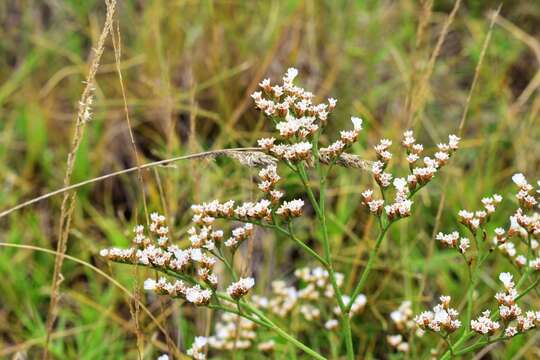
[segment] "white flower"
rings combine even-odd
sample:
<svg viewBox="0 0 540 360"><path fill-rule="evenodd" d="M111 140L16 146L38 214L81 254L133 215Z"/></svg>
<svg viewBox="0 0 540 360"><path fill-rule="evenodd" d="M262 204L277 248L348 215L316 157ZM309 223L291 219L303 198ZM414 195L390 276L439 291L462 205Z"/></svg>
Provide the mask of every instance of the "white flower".
<svg viewBox="0 0 540 360"><path fill-rule="evenodd" d="M461 238L460 241L459 245L459 249L461 253L465 253L466 251L470 246L470 240L467 238Z"/></svg>
<svg viewBox="0 0 540 360"><path fill-rule="evenodd" d="M511 337L515 336L518 332L516 328L517 327L511 326L505 329L504 336L507 337Z"/></svg>
<svg viewBox="0 0 540 360"><path fill-rule="evenodd" d="M338 321L335 319L331 319L327 321L326 321L324 326L327 330L332 331L337 329L339 325Z"/></svg>
<svg viewBox="0 0 540 360"><path fill-rule="evenodd" d="M292 67L288 69L285 76L283 77L283 81L286 83L292 83L298 74L298 70L295 68Z"/></svg>
<svg viewBox="0 0 540 360"><path fill-rule="evenodd" d="M440 241L444 244L448 246L453 247L457 245L457 242L459 238L459 232L455 231L447 235L441 232L439 232L436 236L436 240Z"/></svg>
<svg viewBox="0 0 540 360"><path fill-rule="evenodd" d="M449 136L449 144L448 142L449 147L453 150L456 150L458 147L460 139L458 136L452 134L450 135Z"/></svg>
<svg viewBox="0 0 540 360"><path fill-rule="evenodd" d="M166 354L164 354L160 356L155 360L169 360L169 356Z"/></svg>
<svg viewBox="0 0 540 360"><path fill-rule="evenodd" d="M209 340L205 337L195 337L194 341L191 348L187 350L187 354L192 357L196 360L206 360L206 357L204 349L207 345Z"/></svg>
<svg viewBox="0 0 540 360"><path fill-rule="evenodd" d="M403 178L395 178L393 182L394 187L395 187L398 192L408 192L408 187L407 180Z"/></svg>
<svg viewBox="0 0 540 360"><path fill-rule="evenodd" d="M361 118L357 117L351 117L351 120L353 124L353 129L356 131L361 131L362 129L362 124L363 120Z"/></svg>
<svg viewBox="0 0 540 360"><path fill-rule="evenodd" d="M528 185L528 183L525 177L522 173L517 173L512 176L512 180L518 187L523 188L527 187Z"/></svg>
<svg viewBox="0 0 540 360"><path fill-rule="evenodd" d="M237 282L233 283L227 288L227 292L232 298L237 299L241 298L242 297L248 293L250 289L254 286L255 282L254 278L249 277L247 278L240 278Z"/></svg>
<svg viewBox="0 0 540 360"><path fill-rule="evenodd" d="M288 202L284 201L282 205L278 208L276 212L277 214L287 218L288 217L296 217L301 215L302 213L302 209L304 205L304 201L300 199L296 199Z"/></svg>
<svg viewBox="0 0 540 360"><path fill-rule="evenodd" d="M156 286L156 281L153 279L146 279L144 282L144 289L147 290L151 291L155 290Z"/></svg>
<svg viewBox="0 0 540 360"><path fill-rule="evenodd" d="M490 311L486 309L479 318L475 320L471 320L470 325L472 330L483 335L487 334L491 334L500 328L500 324L498 322L490 320Z"/></svg>
<svg viewBox="0 0 540 360"><path fill-rule="evenodd" d="M514 287L513 276L509 273L507 272L503 272L499 274L499 279L507 290L515 288Z"/></svg>

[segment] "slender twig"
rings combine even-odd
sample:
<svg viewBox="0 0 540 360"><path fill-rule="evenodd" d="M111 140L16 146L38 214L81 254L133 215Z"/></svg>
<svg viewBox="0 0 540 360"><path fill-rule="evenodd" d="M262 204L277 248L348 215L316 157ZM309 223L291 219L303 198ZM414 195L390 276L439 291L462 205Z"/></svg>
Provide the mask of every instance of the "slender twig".
<svg viewBox="0 0 540 360"><path fill-rule="evenodd" d="M237 148L206 151L198 153L174 157L145 164L121 170L107 174L64 187L24 202L13 207L0 212L0 218L4 217L16 211L33 204L46 199L84 186L129 173L139 171L139 169L146 169L158 166L164 166L176 162L186 160L192 160L209 158L213 158L221 156L228 156L228 154L238 152L254 152L262 150L257 147L248 147L246 148Z"/></svg>
<svg viewBox="0 0 540 360"><path fill-rule="evenodd" d="M69 153L68 152L67 163L63 183L65 187L70 185L71 180L79 147L83 139L86 125L90 119L91 115L91 105L93 101L94 87L94 81L104 50L105 42L112 27L113 19L116 8L116 0L106 0L106 19L102 30L98 40L85 83L86 84L80 98L73 137ZM64 257L67 250L67 246L72 217L75 206L75 201L76 197L74 192L65 193L62 200L59 226L57 248L57 255L55 259L54 267L51 286L51 294L46 323L46 338L44 346L43 357L44 360L49 359L49 350L50 336L52 332L57 315L59 298L60 284L62 280L61 274Z"/></svg>

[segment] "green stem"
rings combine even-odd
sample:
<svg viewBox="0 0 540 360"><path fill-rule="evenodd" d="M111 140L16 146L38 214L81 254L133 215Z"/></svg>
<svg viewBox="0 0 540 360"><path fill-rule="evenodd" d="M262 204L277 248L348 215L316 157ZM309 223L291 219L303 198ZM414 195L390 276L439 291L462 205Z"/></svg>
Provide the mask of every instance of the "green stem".
<svg viewBox="0 0 540 360"><path fill-rule="evenodd" d="M363 271L361 277L352 294L350 302L347 306L346 310L349 311L354 301L363 289L366 283L374 264L375 259L387 231L391 224L387 224L386 226L382 225L374 247L371 251L366 266Z"/></svg>
<svg viewBox="0 0 540 360"><path fill-rule="evenodd" d="M292 225L289 221L288 226L288 236L297 244L308 253L318 261L327 269L328 269L328 264L320 255L299 239L294 235L292 227Z"/></svg>
<svg viewBox="0 0 540 360"><path fill-rule="evenodd" d="M347 359L354 360L354 350L352 340L352 334L350 324L349 314L350 306L349 308L344 304L341 290L337 284L332 263L329 239L325 213L326 181L326 175L322 174L320 163L317 158L316 165L320 181L319 198L318 203L309 184L309 183L303 162L298 164L298 173L305 188L311 203L315 210L320 224L323 235L323 244L324 258L327 265L327 270L329 274L329 278L333 287L337 302L341 312L342 334L345 340L347 352ZM317 144L314 144L314 151L318 152Z"/></svg>
<svg viewBox="0 0 540 360"><path fill-rule="evenodd" d="M263 321L269 325L267 327L279 334L282 337L306 353L314 358L321 360L326 360L326 358L321 355L304 344L279 327L263 314L261 311L245 301L242 301L241 304L249 310L256 315Z"/></svg>

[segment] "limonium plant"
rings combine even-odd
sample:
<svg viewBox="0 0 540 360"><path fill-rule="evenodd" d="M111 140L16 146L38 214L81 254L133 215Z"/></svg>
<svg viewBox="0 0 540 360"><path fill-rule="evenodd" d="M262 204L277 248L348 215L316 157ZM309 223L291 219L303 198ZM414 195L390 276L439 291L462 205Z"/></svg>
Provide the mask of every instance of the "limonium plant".
<svg viewBox="0 0 540 360"><path fill-rule="evenodd" d="M386 234L395 223L412 215L415 205L415 195L431 182L451 159L459 146L460 138L452 134L429 155L412 131L406 130L396 146L392 140L382 139L372 148L377 160L369 162L352 153L353 146L362 135L363 121L359 117L351 116L350 127L328 137L334 140L323 144L323 134L337 104L335 98L316 104L314 94L296 85L297 70L291 67L278 85L267 78L260 83L260 89L251 95L256 108L261 111L276 130L276 136L258 139L260 162L251 158L245 161L260 166L257 185L260 195L255 201L215 200L191 205L192 223L187 233L190 246L182 248L176 245L166 217L157 213L151 213L149 226L136 225L131 248L110 248L101 250L100 255L111 261L147 267L158 271L161 276L144 281L145 290L195 306L213 308L220 313L210 336L197 336L186 353L195 359L205 359L214 353L254 348L261 353L269 355L285 342L291 344L310 358L358 358L358 339L353 336L351 324L360 317L370 299L365 289ZM488 233L488 224L502 197L498 195L482 199L484 210L458 212L463 234L457 231L437 234L435 241L460 253L466 265L469 280L466 309L459 311L447 295L440 296L439 302L430 310L414 315L411 301L406 301L388 315L393 325L385 337L388 345L399 354L411 353L411 333L426 338L432 333L444 340L446 347L438 354L444 358L468 353L494 342L508 339L535 328L540 319L540 313L518 306L519 299L537 285L540 260L538 256L539 217L535 210L538 194L521 174L513 177L519 188L518 199L520 207L510 219L510 228L495 228L493 238ZM374 188L364 188L358 200L376 220L378 232L364 266L349 292L345 291L345 275L337 269L332 256L338 249L332 249L327 224L329 214L327 184L330 175L337 167L360 168L372 175ZM256 293L257 279L235 267L235 256L245 243L252 241L256 227L266 228L289 240L311 259L313 266L295 269L295 281L276 280L271 283L271 292ZM476 286L482 266L494 253L502 253L516 268L515 274L505 272L500 274L501 291L495 295L494 307L483 309L478 316L473 316ZM316 325L328 333L328 353L323 353L302 337L291 334L283 324L292 313L299 313L308 324L301 330L307 335ZM298 238L295 220L303 215L307 207L313 212L320 231L320 246L314 248ZM283 173L297 177L305 194L293 197L283 191ZM398 175L390 171L394 147L400 148L408 166Z"/></svg>

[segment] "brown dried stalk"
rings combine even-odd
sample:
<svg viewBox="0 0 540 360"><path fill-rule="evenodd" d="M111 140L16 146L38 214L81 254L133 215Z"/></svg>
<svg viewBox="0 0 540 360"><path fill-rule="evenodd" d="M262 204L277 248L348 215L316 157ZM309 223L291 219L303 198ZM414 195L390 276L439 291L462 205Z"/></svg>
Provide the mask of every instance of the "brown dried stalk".
<svg viewBox="0 0 540 360"><path fill-rule="evenodd" d="M68 155L67 164L64 180L64 187L70 186L70 184L76 158L77 152L82 141L86 124L89 120L91 115L91 106L93 98L94 89L93 84L100 62L104 49L105 40L111 30L116 4L116 0L106 0L106 4L107 10L105 23L99 38L85 83L86 85L84 89L79 102L79 106L71 149ZM73 211L75 204L75 192L66 192L63 197L61 209L57 249L57 255L55 259L55 263L51 288L51 297L48 312L46 326L46 338L43 359L47 360L49 356L48 348L51 335L57 315L57 309L59 298L59 288L62 280L61 271L65 253L67 249L67 242Z"/></svg>

